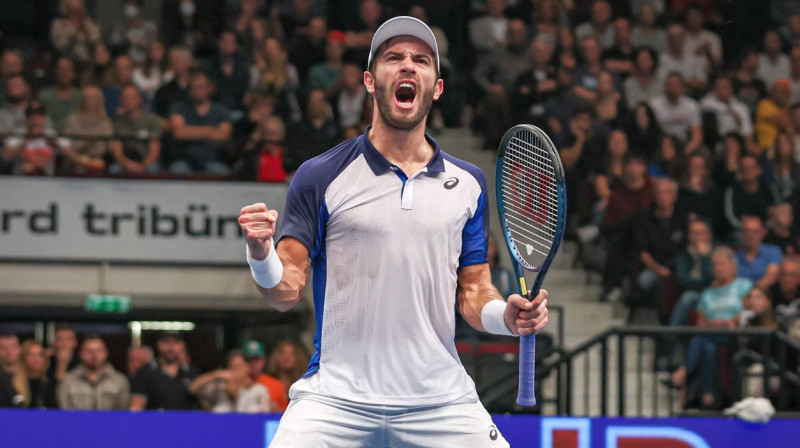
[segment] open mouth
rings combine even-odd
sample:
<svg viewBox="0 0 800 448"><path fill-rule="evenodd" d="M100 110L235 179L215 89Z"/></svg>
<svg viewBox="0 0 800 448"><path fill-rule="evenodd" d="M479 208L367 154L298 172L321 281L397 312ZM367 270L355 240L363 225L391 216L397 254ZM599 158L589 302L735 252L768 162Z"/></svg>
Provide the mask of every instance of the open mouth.
<svg viewBox="0 0 800 448"><path fill-rule="evenodd" d="M417 87L415 83L411 81L401 81L397 86L395 90L395 95L396 103L402 108L410 108L414 103L416 97Z"/></svg>

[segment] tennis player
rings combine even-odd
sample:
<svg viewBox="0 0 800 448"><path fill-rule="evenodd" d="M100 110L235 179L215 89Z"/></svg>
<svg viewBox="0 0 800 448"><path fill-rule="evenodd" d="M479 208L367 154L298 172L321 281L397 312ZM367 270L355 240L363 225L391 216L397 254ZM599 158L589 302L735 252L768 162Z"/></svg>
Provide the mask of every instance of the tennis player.
<svg viewBox="0 0 800 448"><path fill-rule="evenodd" d="M374 102L374 119L363 135L349 140L300 166L290 185L276 246L272 245L278 216L263 203L243 207L239 221L245 235L248 263L261 292L271 306L283 312L295 306L312 268L316 320L315 351L306 374L290 388L291 402L281 420L271 447L508 447L479 400L475 386L459 361L454 341L455 307L475 329L508 336L536 333L547 325L546 290L531 301L514 294L505 301L492 284L487 255L488 227L488 194L485 177L479 168L446 154L425 132L426 118L433 102L442 95L437 42L426 24L412 17L396 17L383 24L373 36L364 83Z"/></svg>

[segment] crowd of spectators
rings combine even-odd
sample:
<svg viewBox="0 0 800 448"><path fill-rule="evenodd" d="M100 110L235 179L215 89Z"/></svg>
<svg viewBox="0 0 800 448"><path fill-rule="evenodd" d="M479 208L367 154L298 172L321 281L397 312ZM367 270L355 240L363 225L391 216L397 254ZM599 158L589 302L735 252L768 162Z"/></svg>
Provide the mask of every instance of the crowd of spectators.
<svg viewBox="0 0 800 448"><path fill-rule="evenodd" d="M126 366L118 366L122 371L116 369L108 360L108 349L100 335L85 334L80 341L71 327L62 325L56 328L53 343L47 348L39 341L30 338L22 342L12 333L0 333L0 407L81 410L204 410L221 413L235 412L248 413L283 412L288 405L288 387L302 376L308 364L308 356L303 346L291 340L279 341L268 356L261 341L246 340L241 347L228 353L223 367L198 376L180 331L165 331L159 334L154 350L145 345L129 348Z"/></svg>

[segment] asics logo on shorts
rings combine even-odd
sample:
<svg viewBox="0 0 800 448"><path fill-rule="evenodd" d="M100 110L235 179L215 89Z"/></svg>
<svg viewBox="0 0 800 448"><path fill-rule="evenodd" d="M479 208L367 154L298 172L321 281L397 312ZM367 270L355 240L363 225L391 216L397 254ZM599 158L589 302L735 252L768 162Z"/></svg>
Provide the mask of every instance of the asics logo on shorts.
<svg viewBox="0 0 800 448"><path fill-rule="evenodd" d="M454 188L454 187L458 185L459 181L459 179L455 177L450 177L444 184L444 188L449 190Z"/></svg>
<svg viewBox="0 0 800 448"><path fill-rule="evenodd" d="M497 440L498 436L498 433L494 425L490 426L489 438L493 441Z"/></svg>

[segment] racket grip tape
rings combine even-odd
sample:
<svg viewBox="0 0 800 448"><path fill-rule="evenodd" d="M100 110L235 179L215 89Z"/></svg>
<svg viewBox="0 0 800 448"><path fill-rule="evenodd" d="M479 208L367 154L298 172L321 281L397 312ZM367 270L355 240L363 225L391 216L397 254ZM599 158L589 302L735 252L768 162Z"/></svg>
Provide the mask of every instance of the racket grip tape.
<svg viewBox="0 0 800 448"><path fill-rule="evenodd" d="M517 403L523 406L535 406L536 402L534 386L535 370L535 335L524 335L520 337L519 370L519 379Z"/></svg>

